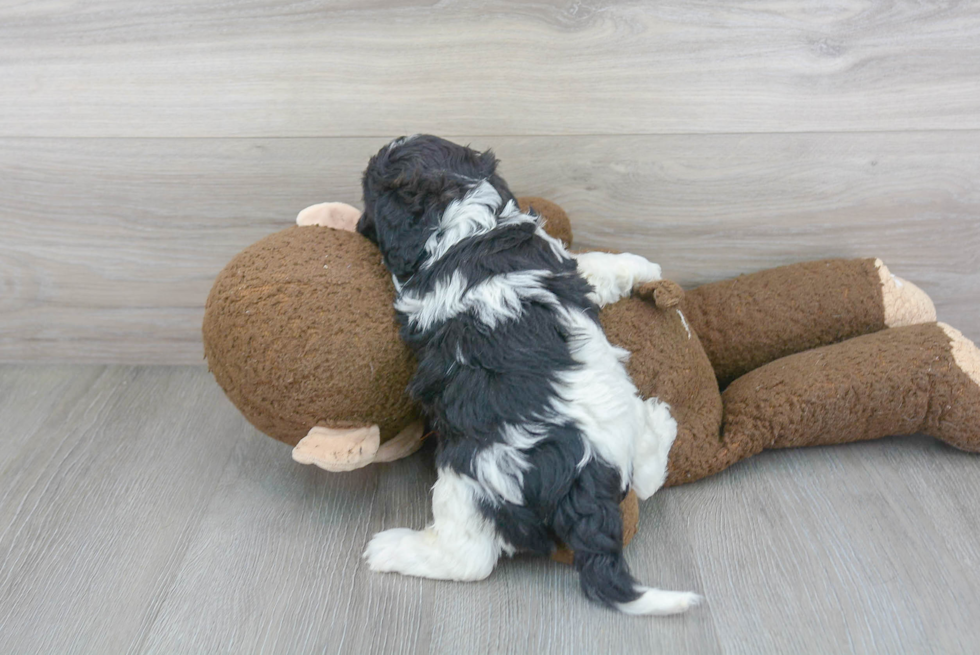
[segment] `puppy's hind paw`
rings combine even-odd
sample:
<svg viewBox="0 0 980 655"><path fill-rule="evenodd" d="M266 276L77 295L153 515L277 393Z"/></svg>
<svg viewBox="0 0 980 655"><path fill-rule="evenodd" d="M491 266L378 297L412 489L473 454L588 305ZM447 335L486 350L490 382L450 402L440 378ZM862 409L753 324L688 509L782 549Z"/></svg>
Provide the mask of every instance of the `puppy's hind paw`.
<svg viewBox="0 0 980 655"><path fill-rule="evenodd" d="M406 566L405 557L409 554L411 542L418 537L418 532L405 528L398 528L376 533L369 543L363 555L370 569L377 572L395 572L412 574L405 570Z"/></svg>

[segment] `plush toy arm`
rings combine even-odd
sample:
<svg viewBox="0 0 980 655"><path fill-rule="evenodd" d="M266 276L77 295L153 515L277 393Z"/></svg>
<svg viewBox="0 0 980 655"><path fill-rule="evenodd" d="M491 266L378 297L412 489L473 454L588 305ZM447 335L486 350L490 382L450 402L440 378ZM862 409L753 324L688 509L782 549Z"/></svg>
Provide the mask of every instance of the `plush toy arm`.
<svg viewBox="0 0 980 655"><path fill-rule="evenodd" d="M722 387L749 371L782 357L892 327L936 321L935 309L927 295L913 285L892 275L879 259L813 261L776 268L689 290L679 306L693 330L698 334Z"/></svg>
<svg viewBox="0 0 980 655"><path fill-rule="evenodd" d="M669 309L678 306L684 295L683 289L675 282L668 280L659 280L641 285L636 290L637 295L642 299L653 302L658 309Z"/></svg>
<svg viewBox="0 0 980 655"><path fill-rule="evenodd" d="M595 290L589 297L601 307L615 302L629 296L635 287L659 280L661 276L661 267L640 256L628 253L587 252L571 255L577 260L578 270L592 286Z"/></svg>

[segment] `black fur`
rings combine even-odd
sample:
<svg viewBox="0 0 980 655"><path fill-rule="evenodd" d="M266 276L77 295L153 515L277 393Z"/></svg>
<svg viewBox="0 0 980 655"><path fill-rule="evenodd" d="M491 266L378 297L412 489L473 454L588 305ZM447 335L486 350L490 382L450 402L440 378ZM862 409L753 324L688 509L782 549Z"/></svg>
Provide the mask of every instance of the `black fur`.
<svg viewBox="0 0 980 655"><path fill-rule="evenodd" d="M506 184L495 172L497 161L491 152L480 153L468 148L463 148L437 137L424 135L414 137L402 146L384 147L370 161L363 177L365 209L357 227L358 231L379 245L387 268L403 282L420 265L425 242L449 202L462 197L474 181L488 179L506 201L514 199Z"/></svg>
<svg viewBox="0 0 980 655"><path fill-rule="evenodd" d="M525 300L520 317L488 327L470 311L422 330L412 326L405 314L398 313L402 337L418 357L418 369L408 388L438 435L437 465L474 478L474 458L484 448L504 441L501 432L503 425L534 426L542 439L524 454L531 465L523 476L523 504L499 500L482 502L481 509L508 543L521 550L549 553L559 539L573 548L583 590L590 598L607 604L632 601L640 595L622 557L622 525L619 507L623 485L618 471L594 457L579 470L587 445L576 424L551 415L550 404L558 374L578 366L570 354L568 331L552 307ZM357 230L379 245L386 265L403 286L401 292L422 295L459 270L471 286L500 273L534 270L550 271L546 287L565 307L581 309L597 321L597 309L587 296L591 288L576 271L575 260L556 256L532 223L517 223L462 240L424 269L425 245L450 201L462 199L475 184L487 179L507 203L515 198L496 172L496 160L491 152L480 153L433 136L418 136L383 149L370 161L363 180L365 210Z"/></svg>

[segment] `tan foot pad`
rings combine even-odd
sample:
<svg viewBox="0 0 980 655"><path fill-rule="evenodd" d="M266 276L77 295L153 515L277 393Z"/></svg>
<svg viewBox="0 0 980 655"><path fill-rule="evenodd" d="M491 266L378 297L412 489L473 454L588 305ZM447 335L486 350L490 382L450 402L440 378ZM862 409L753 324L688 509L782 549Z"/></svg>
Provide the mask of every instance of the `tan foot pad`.
<svg viewBox="0 0 980 655"><path fill-rule="evenodd" d="M334 429L323 427L314 427L294 448L292 452L293 459L302 464L313 464L320 468L334 472L349 471L364 467L374 461L378 452L380 443L380 431L377 425L367 427L344 429Z"/></svg>
<svg viewBox="0 0 980 655"><path fill-rule="evenodd" d="M927 294L915 285L892 274L880 259L875 259L875 265L881 281L885 324L889 327L897 327L936 322L936 311L933 303Z"/></svg>
<svg viewBox="0 0 980 655"><path fill-rule="evenodd" d="M980 387L980 351L975 344L956 329L944 323L939 323L939 325L950 339L950 347L954 360L961 370Z"/></svg>

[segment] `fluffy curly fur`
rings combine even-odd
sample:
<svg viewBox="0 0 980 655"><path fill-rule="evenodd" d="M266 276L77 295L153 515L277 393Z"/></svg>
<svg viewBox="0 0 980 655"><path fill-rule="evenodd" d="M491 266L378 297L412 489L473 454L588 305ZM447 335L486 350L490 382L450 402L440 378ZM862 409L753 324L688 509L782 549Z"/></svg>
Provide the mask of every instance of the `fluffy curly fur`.
<svg viewBox="0 0 980 655"><path fill-rule="evenodd" d="M642 401L623 367L628 353L608 343L597 321L598 307L629 294L635 285L659 279L660 268L639 256L596 253L574 256L544 231L538 217L520 212L512 193L496 171L497 158L431 135L397 138L371 159L363 178L365 208L357 230L378 245L398 291L395 308L402 336L418 357L418 370L408 389L438 434L438 479L433 491L433 523L423 531L399 529L377 533L364 553L372 569L440 579L477 580L489 576L501 554L520 550L549 554L559 540L573 548L583 590L588 597L632 614L668 614L684 611L698 601L696 594L649 589L634 581L623 558L619 504L630 484L643 499L661 487L676 426L667 407L656 399Z"/></svg>

